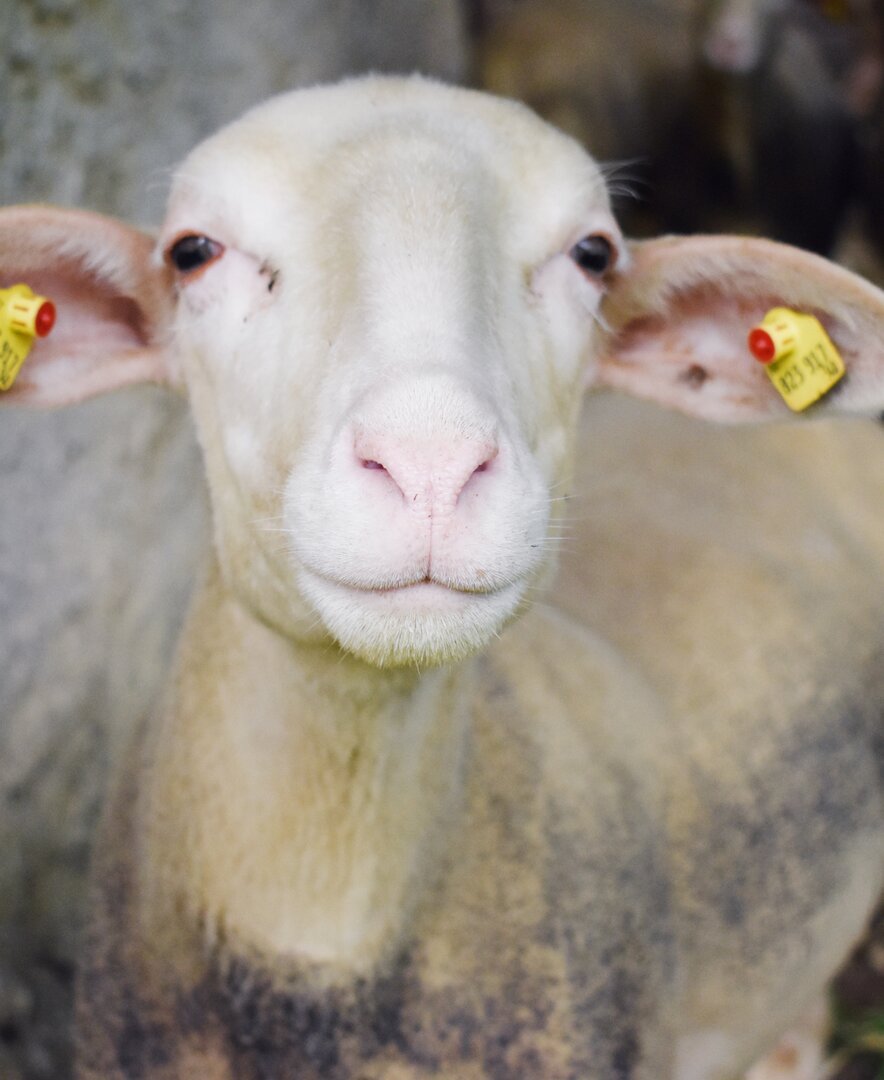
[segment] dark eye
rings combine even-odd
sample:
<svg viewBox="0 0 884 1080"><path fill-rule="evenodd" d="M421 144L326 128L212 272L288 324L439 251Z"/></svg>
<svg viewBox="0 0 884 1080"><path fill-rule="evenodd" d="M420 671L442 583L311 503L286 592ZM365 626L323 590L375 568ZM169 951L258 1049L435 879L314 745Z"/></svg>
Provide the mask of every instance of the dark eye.
<svg viewBox="0 0 884 1080"><path fill-rule="evenodd" d="M600 276L613 266L615 259L615 254L613 246L607 238L600 234L593 234L583 238L574 245L569 254L579 267L588 274L595 276Z"/></svg>
<svg viewBox="0 0 884 1080"><path fill-rule="evenodd" d="M224 251L224 246L208 237L196 234L187 234L178 238L169 248L167 252L167 258L174 267L182 273L190 273L207 265L221 256Z"/></svg>

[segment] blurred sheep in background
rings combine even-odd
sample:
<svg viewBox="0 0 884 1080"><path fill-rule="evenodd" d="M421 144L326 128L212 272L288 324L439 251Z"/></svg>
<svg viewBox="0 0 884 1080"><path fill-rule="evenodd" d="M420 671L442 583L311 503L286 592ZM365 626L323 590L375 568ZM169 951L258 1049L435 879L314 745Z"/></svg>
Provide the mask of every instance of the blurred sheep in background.
<svg viewBox="0 0 884 1080"><path fill-rule="evenodd" d="M522 100L584 142L601 160L622 164L615 174L633 178L635 204L620 206L627 228L639 235L664 230L683 232L741 229L762 233L825 254L833 253L853 210L861 205L868 234L881 250L883 213L880 204L882 48L881 9L873 0L483 0L477 19L476 81L487 88Z"/></svg>

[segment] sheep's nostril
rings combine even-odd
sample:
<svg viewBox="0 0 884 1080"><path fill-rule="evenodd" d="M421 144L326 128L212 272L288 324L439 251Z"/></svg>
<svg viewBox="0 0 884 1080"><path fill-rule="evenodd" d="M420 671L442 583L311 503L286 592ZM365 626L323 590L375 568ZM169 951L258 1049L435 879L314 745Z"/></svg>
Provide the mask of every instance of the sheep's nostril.
<svg viewBox="0 0 884 1080"><path fill-rule="evenodd" d="M385 467L379 462L367 459L362 459L362 468L369 469L386 471Z"/></svg>
<svg viewBox="0 0 884 1080"><path fill-rule="evenodd" d="M490 451L479 455L482 459L472 470L467 469L462 472L460 482L453 485L452 492L456 503L468 491L473 491L471 481L479 474L487 472L492 465L498 453L496 445Z"/></svg>
<svg viewBox="0 0 884 1080"><path fill-rule="evenodd" d="M477 474L486 472L494 464L499 452L498 447L496 443L486 447L483 458L470 474L469 478Z"/></svg>

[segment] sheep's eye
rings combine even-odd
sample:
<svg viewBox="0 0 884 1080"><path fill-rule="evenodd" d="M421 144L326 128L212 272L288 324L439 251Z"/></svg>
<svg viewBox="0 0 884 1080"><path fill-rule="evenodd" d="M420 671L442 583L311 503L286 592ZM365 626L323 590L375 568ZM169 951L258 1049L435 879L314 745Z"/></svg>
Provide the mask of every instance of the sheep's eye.
<svg viewBox="0 0 884 1080"><path fill-rule="evenodd" d="M576 243L570 251L570 256L583 271L594 276L601 276L612 266L615 260L615 253L612 244L604 235L594 234L585 237Z"/></svg>
<svg viewBox="0 0 884 1080"><path fill-rule="evenodd" d="M224 251L223 245L206 236L194 234L187 234L176 240L168 249L167 256L172 265L181 273L190 273L207 265L222 255Z"/></svg>

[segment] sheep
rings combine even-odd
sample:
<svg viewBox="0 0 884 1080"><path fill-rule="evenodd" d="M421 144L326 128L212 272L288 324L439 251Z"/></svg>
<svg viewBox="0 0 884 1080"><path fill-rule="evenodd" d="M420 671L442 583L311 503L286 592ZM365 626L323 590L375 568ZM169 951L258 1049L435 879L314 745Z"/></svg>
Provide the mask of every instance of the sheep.
<svg viewBox="0 0 884 1080"><path fill-rule="evenodd" d="M758 239L714 237L625 242L613 218L601 170L578 145L517 104L422 79L369 77L275 97L198 147L177 172L158 239L98 214L36 206L0 212L2 282L24 280L58 303L57 329L36 346L4 402L51 408L146 380L187 394L205 460L215 532L160 711L137 732L111 794L95 852L93 909L77 982L79 1078L564 1078L718 1080L748 1066L820 991L861 930L882 885L881 744L884 554L877 503L884 464L878 427L826 418L875 415L884 406L884 294L821 258ZM780 302L821 317L843 355L849 375L815 407L820 423L733 428L700 437L689 419L591 390L616 389L716 422L784 419L788 409L744 344L747 328ZM570 492L581 493L585 518L561 551Z"/></svg>

